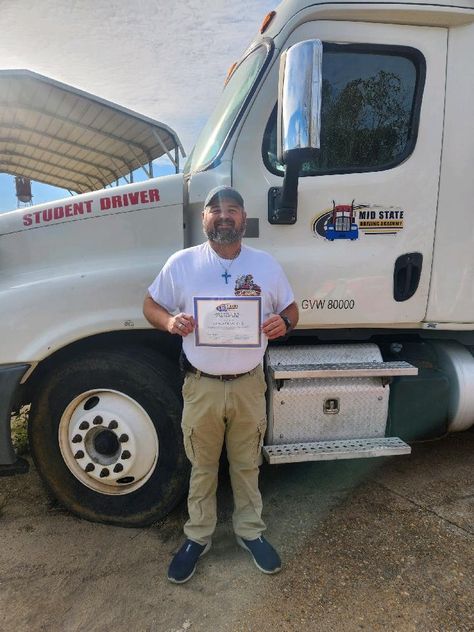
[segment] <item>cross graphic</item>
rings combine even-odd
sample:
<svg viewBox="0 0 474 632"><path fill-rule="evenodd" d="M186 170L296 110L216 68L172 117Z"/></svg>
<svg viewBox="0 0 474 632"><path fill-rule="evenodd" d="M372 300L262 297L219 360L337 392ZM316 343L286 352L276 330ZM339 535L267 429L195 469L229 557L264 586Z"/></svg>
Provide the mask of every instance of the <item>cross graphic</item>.
<svg viewBox="0 0 474 632"><path fill-rule="evenodd" d="M227 270L225 270L224 274L220 275L225 279L225 283L228 284L228 279L231 278L232 275L227 272Z"/></svg>

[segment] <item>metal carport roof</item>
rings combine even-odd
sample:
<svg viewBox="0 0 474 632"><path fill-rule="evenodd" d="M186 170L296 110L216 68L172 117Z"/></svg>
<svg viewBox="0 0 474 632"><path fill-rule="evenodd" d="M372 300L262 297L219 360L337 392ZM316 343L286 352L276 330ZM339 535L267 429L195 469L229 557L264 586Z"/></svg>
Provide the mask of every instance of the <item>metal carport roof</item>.
<svg viewBox="0 0 474 632"><path fill-rule="evenodd" d="M151 176L151 162L167 153L178 172L178 149L184 157L184 150L175 132L164 124L88 93L28 70L0 70L0 172L22 176L79 193L102 188L142 166Z"/></svg>

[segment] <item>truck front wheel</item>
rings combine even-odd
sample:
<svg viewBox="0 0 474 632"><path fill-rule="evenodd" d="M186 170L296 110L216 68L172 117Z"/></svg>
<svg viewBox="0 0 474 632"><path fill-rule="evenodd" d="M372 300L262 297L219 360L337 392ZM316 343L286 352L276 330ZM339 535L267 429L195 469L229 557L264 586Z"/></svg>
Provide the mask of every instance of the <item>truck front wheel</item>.
<svg viewBox="0 0 474 632"><path fill-rule="evenodd" d="M188 468L182 445L180 425L181 412L180 383L177 368L157 354L135 349L128 352L100 351L81 355L54 368L39 388L37 397L32 403L30 427L30 444L36 466L45 483L64 506L82 518L116 525L137 527L147 525L164 517L182 497L186 489Z"/></svg>

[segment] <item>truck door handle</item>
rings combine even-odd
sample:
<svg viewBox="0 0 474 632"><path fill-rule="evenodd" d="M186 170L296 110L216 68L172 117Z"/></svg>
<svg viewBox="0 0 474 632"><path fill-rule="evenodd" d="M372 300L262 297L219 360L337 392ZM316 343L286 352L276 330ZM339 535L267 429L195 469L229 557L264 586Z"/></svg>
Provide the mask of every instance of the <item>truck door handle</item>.
<svg viewBox="0 0 474 632"><path fill-rule="evenodd" d="M414 295L418 287L421 275L423 258L421 253L414 252L404 254L398 257L395 263L394 272L394 301L401 302L407 300Z"/></svg>

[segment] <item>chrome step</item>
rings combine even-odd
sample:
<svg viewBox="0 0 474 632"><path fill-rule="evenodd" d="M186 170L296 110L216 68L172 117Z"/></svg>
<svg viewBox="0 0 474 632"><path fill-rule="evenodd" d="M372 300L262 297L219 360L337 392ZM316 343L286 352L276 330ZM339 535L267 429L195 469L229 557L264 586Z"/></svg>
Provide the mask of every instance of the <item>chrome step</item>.
<svg viewBox="0 0 474 632"><path fill-rule="evenodd" d="M335 378L358 377L387 377L403 375L418 375L418 368L404 361L396 361L394 362L374 362L340 363L304 364L271 365L267 366L273 379L280 379Z"/></svg>
<svg viewBox="0 0 474 632"><path fill-rule="evenodd" d="M407 454L411 454L411 447L398 437L384 437L380 438L355 439L287 444L263 446L263 453L267 461L271 464L278 464L296 462L331 460L361 458L368 458Z"/></svg>

